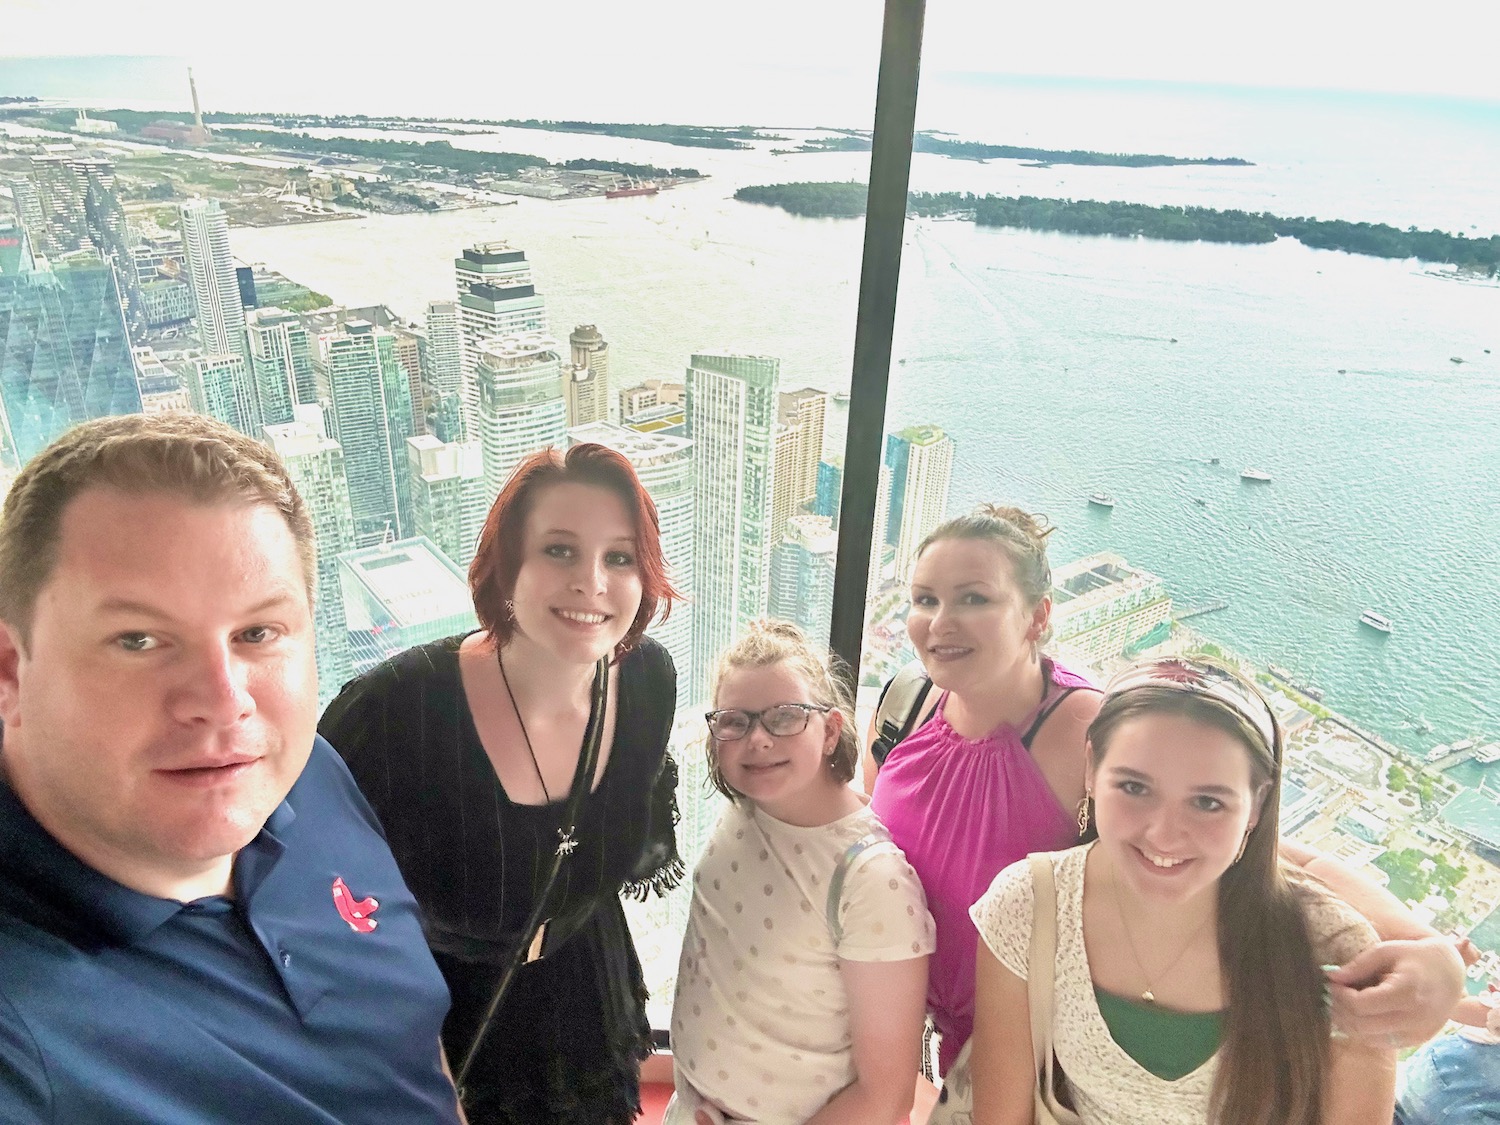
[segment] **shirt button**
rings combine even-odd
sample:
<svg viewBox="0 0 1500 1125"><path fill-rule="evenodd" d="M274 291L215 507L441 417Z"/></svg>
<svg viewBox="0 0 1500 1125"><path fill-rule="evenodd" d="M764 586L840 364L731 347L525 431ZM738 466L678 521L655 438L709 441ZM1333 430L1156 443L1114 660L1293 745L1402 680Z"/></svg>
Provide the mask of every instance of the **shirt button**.
<svg viewBox="0 0 1500 1125"><path fill-rule="evenodd" d="M282 949L279 952L280 959L283 966L289 968L292 961L292 957L289 951Z"/></svg>

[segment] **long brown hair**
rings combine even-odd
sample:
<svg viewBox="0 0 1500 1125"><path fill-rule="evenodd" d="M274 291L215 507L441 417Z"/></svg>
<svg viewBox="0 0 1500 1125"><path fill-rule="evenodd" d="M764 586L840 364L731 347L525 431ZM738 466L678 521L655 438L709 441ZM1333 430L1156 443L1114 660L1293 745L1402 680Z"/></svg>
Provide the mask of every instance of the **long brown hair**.
<svg viewBox="0 0 1500 1125"><path fill-rule="evenodd" d="M1096 770L1104 757L1110 737L1124 723L1147 714L1175 714L1224 731L1244 744L1251 767L1252 788L1265 790L1257 822L1250 832L1242 857L1221 876L1218 887L1217 950L1227 1001L1218 1069L1208 1118L1220 1125L1319 1125L1329 1058L1330 1019L1324 1000L1326 987L1301 903L1315 885L1279 860L1279 802L1283 737L1273 718L1271 746L1244 714L1224 701L1173 686L1139 686L1108 697L1087 732Z"/></svg>

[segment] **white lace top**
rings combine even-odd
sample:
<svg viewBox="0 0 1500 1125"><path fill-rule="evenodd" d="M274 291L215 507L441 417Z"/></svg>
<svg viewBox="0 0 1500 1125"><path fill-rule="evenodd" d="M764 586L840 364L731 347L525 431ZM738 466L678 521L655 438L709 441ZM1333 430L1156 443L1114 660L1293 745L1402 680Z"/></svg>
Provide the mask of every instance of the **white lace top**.
<svg viewBox="0 0 1500 1125"><path fill-rule="evenodd" d="M1218 1064L1217 1053L1192 1073L1172 1082L1148 1072L1114 1041L1098 1007L1084 944L1082 910L1085 861L1089 846L1052 853L1058 902L1054 1027L1054 1049L1084 1125L1203 1125ZM971 912L982 939L1002 965L1023 979L1027 977L1033 912L1033 892L1029 861L1021 861L1003 870ZM1310 932L1321 964L1341 964L1378 939L1369 924L1346 904L1322 894L1306 899Z"/></svg>

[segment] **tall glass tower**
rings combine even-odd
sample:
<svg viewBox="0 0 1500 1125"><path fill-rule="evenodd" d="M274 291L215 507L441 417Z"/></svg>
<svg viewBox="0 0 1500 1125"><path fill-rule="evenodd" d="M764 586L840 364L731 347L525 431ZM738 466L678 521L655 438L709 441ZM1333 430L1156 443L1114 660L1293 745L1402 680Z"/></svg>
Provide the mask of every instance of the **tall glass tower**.
<svg viewBox="0 0 1500 1125"><path fill-rule="evenodd" d="M564 447L567 430L561 366L556 341L538 331L486 341L481 350L481 359L475 373L479 399L479 433L482 444L485 482L491 496L497 495L518 463L526 456L548 446Z"/></svg>
<svg viewBox="0 0 1500 1125"><path fill-rule="evenodd" d="M18 468L69 427L90 418L141 411L142 404L114 270L96 259L75 259L60 263L53 269L26 268L0 275L0 463ZM17 254L17 265L30 265Z"/></svg>
<svg viewBox="0 0 1500 1125"><path fill-rule="evenodd" d="M695 447L694 583L697 603L712 610L695 615L692 664L698 700L707 698L708 676L718 656L750 621L766 614L772 534L773 446L778 417L779 360L772 357L726 354L694 354L687 370L686 423Z"/></svg>
<svg viewBox="0 0 1500 1125"><path fill-rule="evenodd" d="M413 436L408 376L396 359L394 335L367 321L348 320L340 332L318 338L333 397L333 436L343 448L358 547L406 537L410 522L406 440Z"/></svg>
<svg viewBox="0 0 1500 1125"><path fill-rule="evenodd" d="M628 459L657 508L662 548L671 581L686 600L677 604L665 622L657 621L648 632L669 651L677 671L677 708L687 707L692 701L692 639L694 600L693 564L694 472L692 441L684 438L638 431L618 424L599 422L570 429L569 445L591 442L613 448Z"/></svg>
<svg viewBox="0 0 1500 1125"><path fill-rule="evenodd" d="M353 673L341 586L339 556L355 549L354 525L342 448L309 421L300 421L265 426L266 439L283 461L312 518L317 544L317 573L314 606L317 667L320 709L328 704Z"/></svg>
<svg viewBox="0 0 1500 1125"><path fill-rule="evenodd" d="M179 209L186 266L197 309L199 333L205 352L212 354L238 354L244 357L247 370L253 370L246 334L244 309L229 244L227 217L217 201L197 199L182 204Z"/></svg>

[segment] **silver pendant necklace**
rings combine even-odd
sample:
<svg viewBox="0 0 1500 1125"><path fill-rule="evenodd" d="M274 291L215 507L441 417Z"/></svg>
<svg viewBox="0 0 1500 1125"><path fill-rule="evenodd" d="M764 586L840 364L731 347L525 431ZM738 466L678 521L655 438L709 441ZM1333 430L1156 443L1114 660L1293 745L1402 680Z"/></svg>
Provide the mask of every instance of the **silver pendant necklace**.
<svg viewBox="0 0 1500 1125"><path fill-rule="evenodd" d="M497 646L497 661L502 679L521 731L523 739L548 806L553 803L526 727L505 671L502 650ZM570 824L557 829L558 843L555 854L564 858L569 857L578 845L574 835L575 825Z"/></svg>

